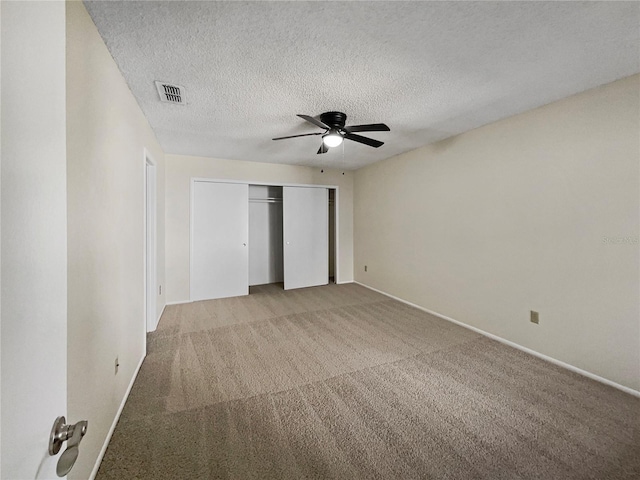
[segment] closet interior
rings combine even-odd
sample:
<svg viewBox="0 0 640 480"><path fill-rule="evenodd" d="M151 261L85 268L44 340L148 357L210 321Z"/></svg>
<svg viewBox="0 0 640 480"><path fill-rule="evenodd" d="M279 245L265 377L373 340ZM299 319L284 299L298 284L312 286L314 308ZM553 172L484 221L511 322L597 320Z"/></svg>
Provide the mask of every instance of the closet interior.
<svg viewBox="0 0 640 480"><path fill-rule="evenodd" d="M249 185L249 286L253 286L284 282L283 249L283 217L282 186Z"/></svg>

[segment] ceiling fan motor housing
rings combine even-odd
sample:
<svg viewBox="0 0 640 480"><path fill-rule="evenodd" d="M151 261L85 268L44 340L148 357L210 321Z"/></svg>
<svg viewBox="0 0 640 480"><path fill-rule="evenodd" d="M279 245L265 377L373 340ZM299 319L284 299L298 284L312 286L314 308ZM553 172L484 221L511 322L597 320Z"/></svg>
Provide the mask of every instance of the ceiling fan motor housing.
<svg viewBox="0 0 640 480"><path fill-rule="evenodd" d="M343 129L346 123L347 115L341 112L330 111L332 112L325 112L320 115L320 121L326 125L335 129Z"/></svg>

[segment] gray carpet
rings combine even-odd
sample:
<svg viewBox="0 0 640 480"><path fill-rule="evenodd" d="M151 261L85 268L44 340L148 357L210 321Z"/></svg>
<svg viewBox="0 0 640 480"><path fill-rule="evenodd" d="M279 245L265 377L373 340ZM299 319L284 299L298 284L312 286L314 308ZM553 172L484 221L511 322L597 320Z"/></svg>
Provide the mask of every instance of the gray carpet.
<svg viewBox="0 0 640 480"><path fill-rule="evenodd" d="M148 352L98 473L97 479L640 479L640 400L353 284L286 291L276 285L253 288L250 296L167 307L156 332L148 335Z"/></svg>

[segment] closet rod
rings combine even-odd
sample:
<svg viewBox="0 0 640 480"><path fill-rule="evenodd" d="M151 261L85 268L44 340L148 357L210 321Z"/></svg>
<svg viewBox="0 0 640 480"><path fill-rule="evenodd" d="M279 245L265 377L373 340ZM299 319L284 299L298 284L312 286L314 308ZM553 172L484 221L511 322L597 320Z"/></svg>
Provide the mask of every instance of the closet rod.
<svg viewBox="0 0 640 480"><path fill-rule="evenodd" d="M280 203L282 202L282 198L275 197L261 198L251 198L250 196L249 201L252 202L257 202L276 203Z"/></svg>

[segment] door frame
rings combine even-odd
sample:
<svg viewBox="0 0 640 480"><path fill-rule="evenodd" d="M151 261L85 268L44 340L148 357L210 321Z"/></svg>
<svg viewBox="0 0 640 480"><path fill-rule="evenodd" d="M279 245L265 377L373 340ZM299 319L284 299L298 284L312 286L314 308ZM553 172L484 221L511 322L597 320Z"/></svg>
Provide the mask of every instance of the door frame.
<svg viewBox="0 0 640 480"><path fill-rule="evenodd" d="M143 166L144 190L144 323L145 327L144 334L146 345L146 333L153 331L157 328L158 320L156 313L157 309L157 298L156 294L157 288L157 164L148 150L144 148ZM151 216L149 212L151 206Z"/></svg>
<svg viewBox="0 0 640 480"><path fill-rule="evenodd" d="M338 210L337 205L338 191L337 189L329 188L330 190L334 190L333 213L333 221L334 225L333 236L334 253L333 266L333 283L338 285L338 250L337 246L338 240ZM329 190L328 194L330 199L331 194Z"/></svg>
<svg viewBox="0 0 640 480"><path fill-rule="evenodd" d="M269 186L286 187L307 187L335 189L335 216L334 220L335 236L335 276L334 280L336 284L340 284L339 254L340 250L339 231L339 221L340 187L337 185L313 184L305 184L281 182L271 182L247 180L241 180L219 179L199 177L191 177L190 182L190 212L189 216L190 220L189 231L190 238L189 243L189 281L191 281L191 273L193 266L193 223L194 201L194 182L225 183ZM193 302L191 295L191 287L189 284L189 301Z"/></svg>

